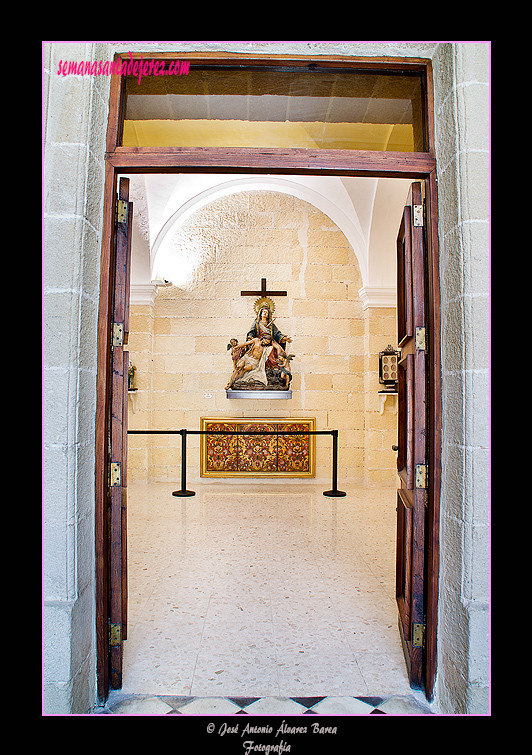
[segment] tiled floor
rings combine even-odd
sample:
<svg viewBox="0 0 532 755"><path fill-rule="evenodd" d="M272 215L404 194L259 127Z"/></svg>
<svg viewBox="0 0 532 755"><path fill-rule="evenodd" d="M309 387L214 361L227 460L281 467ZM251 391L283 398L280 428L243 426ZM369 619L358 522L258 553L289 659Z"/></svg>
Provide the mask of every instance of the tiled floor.
<svg viewBox="0 0 532 755"><path fill-rule="evenodd" d="M130 712L146 705L164 713L252 713L274 707L284 715L334 712L427 712L422 698L414 696L408 683L398 631L394 591L395 531L395 490L344 486L346 498L327 498L316 484L237 485L219 481L195 484L196 496L182 499L171 495L177 484L129 485L128 492L129 603L128 638L125 643L123 689L111 697L106 712Z"/></svg>
<svg viewBox="0 0 532 755"><path fill-rule="evenodd" d="M231 716L236 714L268 717L279 716L319 715L324 716L345 716L379 714L406 715L422 715L431 713L429 706L420 698L412 694L407 696L373 697L326 696L282 698L266 697L196 697L130 695L114 691L100 713L120 715L160 715L171 714L197 716Z"/></svg>

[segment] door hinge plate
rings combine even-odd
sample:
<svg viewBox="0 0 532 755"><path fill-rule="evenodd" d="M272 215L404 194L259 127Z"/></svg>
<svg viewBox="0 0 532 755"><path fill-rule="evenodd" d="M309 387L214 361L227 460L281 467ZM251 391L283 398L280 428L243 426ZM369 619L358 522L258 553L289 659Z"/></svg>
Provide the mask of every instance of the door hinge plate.
<svg viewBox="0 0 532 755"><path fill-rule="evenodd" d="M110 462L109 479L109 487L121 486L121 466L120 462Z"/></svg>
<svg viewBox="0 0 532 755"><path fill-rule="evenodd" d="M128 215L128 202L125 200L117 200L117 223L126 223Z"/></svg>
<svg viewBox="0 0 532 755"><path fill-rule="evenodd" d="M421 623L413 623L412 647L423 647L424 643L425 629L425 625Z"/></svg>
<svg viewBox="0 0 532 755"><path fill-rule="evenodd" d="M423 205L421 204L419 205L413 205L413 223L414 227L422 227L424 224L423 220L424 218Z"/></svg>
<svg viewBox="0 0 532 755"><path fill-rule="evenodd" d="M119 647L121 643L121 623L109 623L109 643L111 647Z"/></svg>
<svg viewBox="0 0 532 755"><path fill-rule="evenodd" d="M415 345L416 349L423 351L427 351L427 341L426 330L425 326L415 327Z"/></svg>
<svg viewBox="0 0 532 755"><path fill-rule="evenodd" d="M424 489L427 488L427 480L428 472L426 464L418 464L415 468L415 487Z"/></svg>
<svg viewBox="0 0 532 755"><path fill-rule="evenodd" d="M112 347L119 346L124 346L124 327L123 323L113 323L112 340Z"/></svg>

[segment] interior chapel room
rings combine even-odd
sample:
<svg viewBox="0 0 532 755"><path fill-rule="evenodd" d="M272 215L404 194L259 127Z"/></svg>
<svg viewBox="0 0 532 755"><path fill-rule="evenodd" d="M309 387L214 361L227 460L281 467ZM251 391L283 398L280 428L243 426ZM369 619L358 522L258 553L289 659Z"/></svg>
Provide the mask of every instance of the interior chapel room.
<svg viewBox="0 0 532 755"><path fill-rule="evenodd" d="M133 206L129 327L128 431L127 463L128 637L124 645L123 692L186 696L269 696L350 695L411 693L397 622L395 593L397 453L397 394L393 382L383 382L382 352L397 350L396 296L397 262L396 240L411 181L404 179L324 176L218 174L128 175ZM226 389L234 369L230 339L243 345L252 329L260 300L266 298L289 360L289 390L276 394ZM332 434L297 436L304 458L287 472L280 460L293 451L292 438L278 436L271 461L271 436L187 436L184 470L182 429L273 426L337 430L337 459L333 471ZM240 469L228 460L246 441L254 460ZM334 472L342 496L326 496ZM184 473L191 495L178 496Z"/></svg>

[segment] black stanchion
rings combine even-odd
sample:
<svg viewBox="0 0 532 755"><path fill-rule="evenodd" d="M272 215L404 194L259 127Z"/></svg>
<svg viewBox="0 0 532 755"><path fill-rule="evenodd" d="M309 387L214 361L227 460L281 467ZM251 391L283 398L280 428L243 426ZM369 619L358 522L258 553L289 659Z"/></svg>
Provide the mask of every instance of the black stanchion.
<svg viewBox="0 0 532 755"><path fill-rule="evenodd" d="M324 496L331 497L342 497L346 496L346 492L337 490L337 475L338 453L338 430L331 431L333 439L332 468L332 489L323 493Z"/></svg>
<svg viewBox="0 0 532 755"><path fill-rule="evenodd" d="M187 430L182 428L181 433L182 438L181 471L181 489L172 493L173 496L180 497L187 497L194 496L196 492L187 490L186 485L186 442Z"/></svg>
<svg viewBox="0 0 532 755"><path fill-rule="evenodd" d="M181 489L172 493L173 496L180 497L187 497L194 496L196 492L187 490L186 483L186 439L187 435L271 435L273 431L261 431L193 430L181 429L183 430L127 430L128 434L181 434L182 438L181 471ZM332 489L324 492L323 495L329 497L342 497L346 496L346 492L338 490L337 483L338 451L338 430L318 431L303 430L297 431L284 431L280 430L275 433L285 435L331 435L333 439L332 456Z"/></svg>

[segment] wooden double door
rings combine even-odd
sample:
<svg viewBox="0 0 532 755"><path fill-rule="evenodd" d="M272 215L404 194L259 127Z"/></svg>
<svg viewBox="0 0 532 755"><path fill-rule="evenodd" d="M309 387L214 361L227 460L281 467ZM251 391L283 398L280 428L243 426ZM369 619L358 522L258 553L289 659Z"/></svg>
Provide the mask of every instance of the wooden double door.
<svg viewBox="0 0 532 755"><path fill-rule="evenodd" d="M411 687L426 688L428 674L434 676L435 625L436 620L434 587L435 537L434 495L432 499L432 516L429 510L429 481L435 482L429 459L434 443L429 406L431 388L428 355L429 328L428 321L427 209L421 182L413 182L403 216L397 239L398 288L397 297L398 345L401 351L399 366L397 467L398 471L396 592L400 630ZM110 377L108 412L108 463L109 469L106 552L108 589L107 616L109 634L100 651L107 655L108 665L105 670L111 689L122 687L123 642L127 637L127 402L128 352L125 348L129 327L129 283L132 204L129 200L129 181L121 177L115 206L112 302Z"/></svg>

